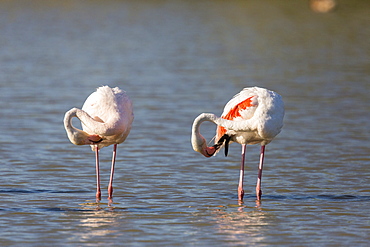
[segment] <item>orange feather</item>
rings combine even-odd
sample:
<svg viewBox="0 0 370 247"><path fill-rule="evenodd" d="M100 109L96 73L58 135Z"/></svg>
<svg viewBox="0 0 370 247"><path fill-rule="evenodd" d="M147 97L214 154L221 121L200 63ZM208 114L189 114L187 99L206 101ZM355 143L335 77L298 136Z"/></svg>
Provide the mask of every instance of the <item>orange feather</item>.
<svg viewBox="0 0 370 247"><path fill-rule="evenodd" d="M232 108L230 110L225 116L221 116L221 118L229 120L232 120L238 117L241 117L241 111L246 109L247 108L253 106L252 102L252 98L255 96L252 96L239 103ZM219 138L220 138L226 133L226 129L224 127L220 126L218 126L217 129L217 136L215 141L217 142Z"/></svg>

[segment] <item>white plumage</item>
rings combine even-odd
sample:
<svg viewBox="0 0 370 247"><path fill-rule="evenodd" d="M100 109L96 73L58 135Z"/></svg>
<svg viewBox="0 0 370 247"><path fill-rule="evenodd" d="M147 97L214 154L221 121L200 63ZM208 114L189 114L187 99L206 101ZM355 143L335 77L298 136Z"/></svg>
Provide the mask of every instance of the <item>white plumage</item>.
<svg viewBox="0 0 370 247"><path fill-rule="evenodd" d="M254 144L261 143L261 145L267 145L275 136L279 134L283 126L284 108L284 104L280 95L272 91L263 88L255 87L245 88L239 93L234 96L226 105L222 114L221 118L234 121L232 123L228 122L224 122L224 126L233 125L234 127L229 129L225 132L222 133L221 126L218 126L216 139L216 143L222 135L227 134L231 136L231 140L240 144ZM247 103L243 104L247 99L251 99Z"/></svg>
<svg viewBox="0 0 370 247"><path fill-rule="evenodd" d="M108 198L112 200L113 186L112 188L115 161L117 144L123 143L129 134L134 117L133 113L132 104L125 91L122 90L117 87L111 88L107 86L100 87L87 98L82 108L82 109L73 108L65 113L64 124L69 140L76 145L91 145L92 150L94 150L96 154L97 193L96 194L97 201L101 200L99 166L99 149L114 144L111 173L108 189ZM82 123L83 130L75 128L72 124L72 117L77 117Z"/></svg>
<svg viewBox="0 0 370 247"><path fill-rule="evenodd" d="M231 142L236 142L242 145L242 156L240 180L239 181L238 195L240 202L243 198L244 192L243 188L244 166L245 153L247 144L261 144L261 157L259 167L259 174L256 188L257 198L259 201L262 193L260 189L265 146L272 141L275 136L279 134L283 126L284 110L284 104L280 95L272 91L262 88L256 87L245 88L233 97L226 105L220 118L214 114L208 113L202 113L194 120L192 130L192 145L194 150L201 153L206 157L210 157L219 151L221 147L225 147L225 153L227 156L228 146ZM215 146L208 147L205 139L200 133L200 124L205 121L209 121L217 124L217 128L215 142Z"/></svg>
<svg viewBox="0 0 370 247"><path fill-rule="evenodd" d="M101 135L104 139L96 145L100 148L115 144L119 144L124 142L130 131L133 120L133 115L132 104L125 91L122 90L117 87L111 88L107 86L104 86L99 88L87 98L81 109L93 118L93 122L88 119L88 121L82 123L83 130L88 133ZM95 148L93 144L91 148Z"/></svg>

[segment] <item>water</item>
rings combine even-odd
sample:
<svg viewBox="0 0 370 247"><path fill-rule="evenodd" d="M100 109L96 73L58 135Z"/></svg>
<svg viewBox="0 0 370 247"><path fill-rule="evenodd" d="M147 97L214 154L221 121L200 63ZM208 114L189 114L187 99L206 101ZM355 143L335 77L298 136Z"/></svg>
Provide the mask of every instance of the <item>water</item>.
<svg viewBox="0 0 370 247"><path fill-rule="evenodd" d="M322 14L312 12L305 1L137 1L0 1L0 64L1 126L0 245L5 246L219 246L366 246L370 240L370 208L369 90L369 5L367 1L340 1L334 12ZM286 105L285 125L282 132L266 149L265 168L262 183L264 193L262 203L256 205L254 190L256 181L259 146L248 146L245 185L246 194L244 204L238 205L236 192L241 148L239 144L231 144L228 158L221 155L208 159L193 151L190 144L191 121L201 112L220 114L225 103L244 87L255 85L275 90L282 95ZM134 103L135 119L131 133L125 143L119 146L114 186L114 204L109 208L106 198L112 147L104 148L101 153L102 199L100 204L95 203L95 181L94 156L89 147L74 146L68 141L62 123L64 113L72 107L81 107L86 97L99 85L119 86L127 91ZM215 126L204 124L201 131L209 140L214 134Z"/></svg>

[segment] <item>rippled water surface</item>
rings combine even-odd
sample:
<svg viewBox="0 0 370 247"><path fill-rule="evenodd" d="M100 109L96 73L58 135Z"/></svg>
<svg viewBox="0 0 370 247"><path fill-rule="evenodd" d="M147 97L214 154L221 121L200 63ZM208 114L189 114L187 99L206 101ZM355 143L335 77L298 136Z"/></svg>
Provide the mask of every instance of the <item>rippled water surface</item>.
<svg viewBox="0 0 370 247"><path fill-rule="evenodd" d="M370 180L369 115L370 109L369 24L369 1L340 1L333 12L317 13L311 10L307 1L81 1L0 1L0 129L1 178L0 183L0 246L270 246L367 246L370 239ZM262 183L264 195L261 204L254 202L259 146L248 146L245 184L246 196L243 204L238 204L237 193L241 145L231 144L228 158L220 155L207 159L193 151L190 144L191 123L200 112L212 112L220 116L224 104L244 87L255 85L268 88L282 94L286 107L285 125L282 132L266 149L265 168ZM119 146L114 186L114 203L109 207L106 199L112 146L101 150L101 168L103 200L99 204L95 202L95 178L94 155L88 146L75 146L68 141L62 122L64 113L72 107L81 107L86 97L98 87L107 84L125 89L134 103L135 118L131 133L125 143ZM206 122L200 131L210 140L214 134L215 126Z"/></svg>

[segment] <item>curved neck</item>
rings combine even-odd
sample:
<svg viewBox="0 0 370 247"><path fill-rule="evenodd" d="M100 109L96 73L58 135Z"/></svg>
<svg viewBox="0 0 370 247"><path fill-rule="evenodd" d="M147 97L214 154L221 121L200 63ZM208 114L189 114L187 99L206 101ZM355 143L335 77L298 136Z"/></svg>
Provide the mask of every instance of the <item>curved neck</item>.
<svg viewBox="0 0 370 247"><path fill-rule="evenodd" d="M216 151L217 150L213 147L208 147L207 144L206 140L200 133L200 125L205 121L209 121L214 123L217 118L217 116L213 114L207 113L202 113L194 120L192 128L192 134L191 141L194 151L198 152L202 154L206 157L211 157Z"/></svg>
<svg viewBox="0 0 370 247"><path fill-rule="evenodd" d="M193 127L193 133L199 133L199 129L202 122L207 121L212 122L219 126L223 127L230 130L239 131L249 131L255 127L251 124L254 122L249 119L247 120L235 121L229 120L219 117L218 118L215 114L209 113L202 113L194 120Z"/></svg>
<svg viewBox="0 0 370 247"><path fill-rule="evenodd" d="M210 113L202 113L194 120L192 128L192 136L191 140L193 149L207 157L211 157L216 152L219 147L214 146L208 148L206 140L200 133L200 126L203 122L207 121L212 122L219 126L223 127L229 130L240 131L249 131L256 128L253 123L249 118L248 120L236 121L229 120L218 117L214 114Z"/></svg>
<svg viewBox="0 0 370 247"><path fill-rule="evenodd" d="M64 126L67 133L69 139L73 144L78 145L82 145L91 144L91 140L89 140L89 134L79 129L75 128L72 124L72 119L73 117L77 117L77 111L80 109L74 108L66 112L64 119Z"/></svg>

